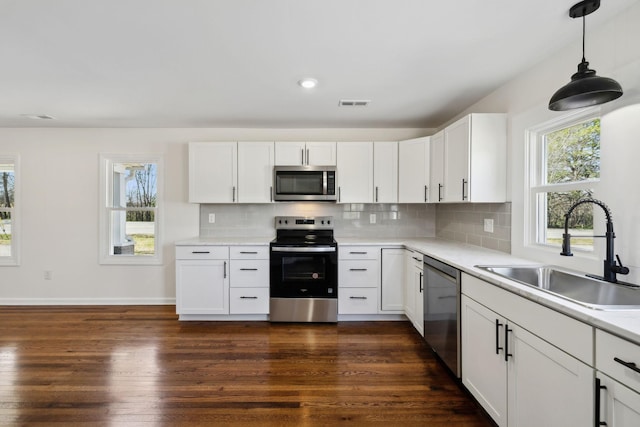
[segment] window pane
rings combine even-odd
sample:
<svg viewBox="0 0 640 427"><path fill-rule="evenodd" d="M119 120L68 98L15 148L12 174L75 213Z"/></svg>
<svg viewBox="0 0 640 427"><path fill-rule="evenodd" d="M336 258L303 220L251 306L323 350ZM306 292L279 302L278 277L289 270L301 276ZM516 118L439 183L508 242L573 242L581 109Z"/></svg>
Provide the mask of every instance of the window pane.
<svg viewBox="0 0 640 427"><path fill-rule="evenodd" d="M11 250L12 237L11 226L11 213L9 212L0 210L0 257L9 257L12 255Z"/></svg>
<svg viewBox="0 0 640 427"><path fill-rule="evenodd" d="M111 207L156 207L157 199L157 165L153 163L113 163L112 201Z"/></svg>
<svg viewBox="0 0 640 427"><path fill-rule="evenodd" d="M153 211L113 211L111 214L111 255L155 255L155 237L156 233L155 214Z"/></svg>
<svg viewBox="0 0 640 427"><path fill-rule="evenodd" d="M600 177L600 119L596 118L562 129L548 133L544 135L546 164L546 183L551 184L583 181L590 179L596 179Z"/></svg>
<svg viewBox="0 0 640 427"><path fill-rule="evenodd" d="M560 247L562 243L562 235L564 231L565 215L571 206L580 199L592 196L592 190L578 190L567 192L556 192L540 193L538 196L538 211L541 219L544 219L544 224L541 231L539 230L538 242L552 245ZM582 204L575 209L572 213L569 223L570 234L572 235L572 248L580 248L584 250L593 250L593 204Z"/></svg>
<svg viewBox="0 0 640 427"><path fill-rule="evenodd" d="M15 181L14 168L12 164L0 164L0 207L13 207L14 203L15 187Z"/></svg>

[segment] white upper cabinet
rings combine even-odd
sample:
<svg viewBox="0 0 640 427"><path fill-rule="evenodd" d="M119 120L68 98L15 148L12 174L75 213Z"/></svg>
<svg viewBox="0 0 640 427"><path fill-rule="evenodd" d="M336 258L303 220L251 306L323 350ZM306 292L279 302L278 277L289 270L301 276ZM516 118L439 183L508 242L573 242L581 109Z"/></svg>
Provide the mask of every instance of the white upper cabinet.
<svg viewBox="0 0 640 427"><path fill-rule="evenodd" d="M338 203L371 203L374 199L374 151L372 142L339 142L337 145L337 165Z"/></svg>
<svg viewBox="0 0 640 427"><path fill-rule="evenodd" d="M217 142L215 143L189 143L189 203L234 203L237 199L237 142Z"/></svg>
<svg viewBox="0 0 640 427"><path fill-rule="evenodd" d="M506 202L506 114L469 114L444 129L444 181L442 190L443 202Z"/></svg>
<svg viewBox="0 0 640 427"><path fill-rule="evenodd" d="M272 201L272 186L274 159L274 142L238 142L238 173L237 182L238 186L237 201L241 203L268 203Z"/></svg>
<svg viewBox="0 0 640 427"><path fill-rule="evenodd" d="M444 174L444 131L441 131L430 137L430 178L429 201L433 203L438 203L443 200Z"/></svg>
<svg viewBox="0 0 640 427"><path fill-rule="evenodd" d="M423 137L399 142L399 150L398 199L399 203L425 203L429 201L428 197L429 181L429 147L430 137Z"/></svg>
<svg viewBox="0 0 640 427"><path fill-rule="evenodd" d="M276 142L275 147L275 164L279 166L336 166L336 142L288 142Z"/></svg>
<svg viewBox="0 0 640 427"><path fill-rule="evenodd" d="M373 143L373 172L374 190L373 201L376 203L398 203L398 142L394 141L377 141Z"/></svg>

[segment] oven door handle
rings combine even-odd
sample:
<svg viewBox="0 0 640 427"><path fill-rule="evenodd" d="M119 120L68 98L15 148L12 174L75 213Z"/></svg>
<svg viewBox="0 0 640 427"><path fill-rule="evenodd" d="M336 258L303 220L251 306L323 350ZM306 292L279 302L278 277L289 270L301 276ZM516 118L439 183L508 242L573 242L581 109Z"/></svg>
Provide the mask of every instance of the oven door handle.
<svg viewBox="0 0 640 427"><path fill-rule="evenodd" d="M319 253L336 252L336 247L272 247L271 250L273 252L284 252L307 253L312 252Z"/></svg>

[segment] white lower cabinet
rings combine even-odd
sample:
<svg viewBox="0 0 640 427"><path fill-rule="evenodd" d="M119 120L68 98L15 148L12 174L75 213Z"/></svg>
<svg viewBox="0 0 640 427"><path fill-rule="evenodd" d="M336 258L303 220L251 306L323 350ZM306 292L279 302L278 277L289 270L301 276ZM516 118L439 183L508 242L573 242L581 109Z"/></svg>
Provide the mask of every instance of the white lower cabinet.
<svg viewBox="0 0 640 427"><path fill-rule="evenodd" d="M196 245L192 246L176 246L176 311L183 320L204 320L209 319L224 320L226 316L218 317L213 315L266 315L269 311L269 258L268 246L237 246Z"/></svg>
<svg viewBox="0 0 640 427"><path fill-rule="evenodd" d="M361 247L355 246L343 247L339 252L338 271L338 314L378 314L378 295L380 287L380 247L368 246Z"/></svg>
<svg viewBox="0 0 640 427"><path fill-rule="evenodd" d="M574 348L570 342L584 339L592 346L593 328L484 282L463 274L463 293L461 301L462 361L462 382L499 426L520 427L534 426L557 427L594 425L593 367L564 350L575 351L580 355L583 342ZM549 337L537 335L528 330L531 320L528 315L535 317L539 323L545 323L545 317L557 322L556 329ZM562 339L557 332L562 333L569 349L562 349ZM473 295L466 295L464 290L468 290Z"/></svg>
<svg viewBox="0 0 640 427"><path fill-rule="evenodd" d="M176 314L229 314L229 296L228 247L186 246L176 248Z"/></svg>
<svg viewBox="0 0 640 427"><path fill-rule="evenodd" d="M380 312L385 313L404 314L404 256L405 250L401 248L382 248L381 253L381 289Z"/></svg>
<svg viewBox="0 0 640 427"><path fill-rule="evenodd" d="M600 330L596 330L596 369L597 369L595 390L597 407L595 425L604 425L618 427L640 426L640 346Z"/></svg>

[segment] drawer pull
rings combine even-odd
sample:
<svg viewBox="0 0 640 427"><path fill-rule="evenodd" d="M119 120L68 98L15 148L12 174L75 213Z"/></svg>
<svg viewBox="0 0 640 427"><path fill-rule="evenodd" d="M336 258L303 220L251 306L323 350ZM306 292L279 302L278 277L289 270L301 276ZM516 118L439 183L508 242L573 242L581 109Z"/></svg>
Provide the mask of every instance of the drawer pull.
<svg viewBox="0 0 640 427"><path fill-rule="evenodd" d="M366 271L369 269L365 268L350 268L350 271Z"/></svg>
<svg viewBox="0 0 640 427"><path fill-rule="evenodd" d="M256 296L241 296L240 299L258 299L258 297Z"/></svg>
<svg viewBox="0 0 640 427"><path fill-rule="evenodd" d="M364 255L368 253L369 252L363 251L350 251L349 254L353 254Z"/></svg>
<svg viewBox="0 0 640 427"><path fill-rule="evenodd" d="M627 362L616 357L614 357L614 361L621 364L626 367L638 373L640 373L640 370L634 362Z"/></svg>
<svg viewBox="0 0 640 427"><path fill-rule="evenodd" d="M258 254L258 252L256 251L240 251L240 254Z"/></svg>
<svg viewBox="0 0 640 427"><path fill-rule="evenodd" d="M192 254L208 254L211 252L209 251L192 251Z"/></svg>
<svg viewBox="0 0 640 427"><path fill-rule="evenodd" d="M607 423L603 421L600 421L600 413L601 415L600 409L601 403L600 405L601 399L601 390L606 390L608 387L601 385L601 381L598 377L595 380L595 419L595 427L603 426L607 426Z"/></svg>
<svg viewBox="0 0 640 427"><path fill-rule="evenodd" d="M368 298L365 296L350 296L350 300L351 299L366 300Z"/></svg>
<svg viewBox="0 0 640 427"><path fill-rule="evenodd" d="M240 268L240 271L256 271L259 269L255 268Z"/></svg>
<svg viewBox="0 0 640 427"><path fill-rule="evenodd" d="M423 260L416 257L412 257L415 261L422 262L423 262Z"/></svg>

